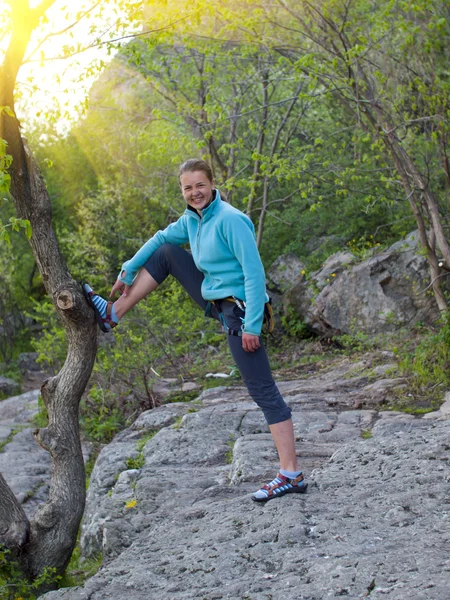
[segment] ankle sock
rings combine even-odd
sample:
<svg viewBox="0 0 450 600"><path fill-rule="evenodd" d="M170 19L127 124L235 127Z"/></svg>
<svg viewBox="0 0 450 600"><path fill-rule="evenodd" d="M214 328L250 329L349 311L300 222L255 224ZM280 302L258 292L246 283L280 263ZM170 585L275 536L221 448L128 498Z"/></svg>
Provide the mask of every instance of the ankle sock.
<svg viewBox="0 0 450 600"><path fill-rule="evenodd" d="M293 471L281 470L280 468L279 473L282 475L290 479L294 479L298 477L302 472L301 470L297 471Z"/></svg>
<svg viewBox="0 0 450 600"><path fill-rule="evenodd" d="M303 472L301 471L292 472L290 471L280 470L276 478L266 485L254 493L253 499L257 501L264 501L269 499L269 488L275 487L276 488L278 487L273 496L274 497L278 495L280 496L284 495L289 488L293 489L293 484L285 482L287 481L281 477L289 478L290 480L295 479ZM302 486L306 484L301 483ZM307 486L304 487L305 491Z"/></svg>
<svg viewBox="0 0 450 600"><path fill-rule="evenodd" d="M106 317L106 310L108 303L105 299L94 293L95 294L91 296L91 300L104 320ZM119 320L116 314L114 304L113 304L111 308L111 314L110 316L111 320L118 324ZM88 293L93 292L92 288L87 284L83 286ZM111 327L108 323L104 323L106 328L111 329Z"/></svg>
<svg viewBox="0 0 450 600"><path fill-rule="evenodd" d="M257 500L264 500L268 498L268 490L261 488L254 493L253 497ZM267 487L269 487L280 484L282 481L280 478L276 477L276 478L272 480L268 485L267 483Z"/></svg>

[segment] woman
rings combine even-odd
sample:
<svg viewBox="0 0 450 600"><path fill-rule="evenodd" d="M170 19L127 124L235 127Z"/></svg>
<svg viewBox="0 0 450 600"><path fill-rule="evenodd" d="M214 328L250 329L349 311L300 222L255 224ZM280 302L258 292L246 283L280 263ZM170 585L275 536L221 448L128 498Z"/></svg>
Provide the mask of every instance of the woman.
<svg viewBox="0 0 450 600"><path fill-rule="evenodd" d="M308 489L297 463L291 411L284 401L273 379L265 350L260 339L265 304L268 299L265 288L265 275L255 240L253 224L245 214L223 201L215 188L211 169L204 160L189 159L179 169L179 183L188 208L181 217L162 231L158 231L133 257L122 266L121 272L111 291L111 298L118 292L123 292L116 302L108 302L96 294L86 283L83 287L87 298L95 312L98 324L103 331L109 331L135 305L153 291L171 274L180 282L194 301L211 316L221 321L227 334L229 347L250 395L261 408L271 431L280 458L280 470L275 479L251 496L254 501L263 502L288 493L303 493ZM191 253L180 247L185 243L190 243Z"/></svg>

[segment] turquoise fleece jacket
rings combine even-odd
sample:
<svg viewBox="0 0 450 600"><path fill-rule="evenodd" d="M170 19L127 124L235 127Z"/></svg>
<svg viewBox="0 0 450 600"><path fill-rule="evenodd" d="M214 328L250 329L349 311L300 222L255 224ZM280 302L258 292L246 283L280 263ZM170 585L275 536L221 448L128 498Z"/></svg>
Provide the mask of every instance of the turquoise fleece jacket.
<svg viewBox="0 0 450 600"><path fill-rule="evenodd" d="M138 272L157 249L165 243L181 245L189 242L195 265L204 275L201 291L204 300L216 300L234 296L246 302L246 312L243 332L260 336L263 320L264 304L268 299L266 292L264 270L256 244L254 227L250 219L243 213L222 200L217 189L214 198L210 205L203 210L201 216L189 206L180 218L165 229L158 232L144 244L131 260L125 262L120 271L126 270L126 275L118 277L124 284L131 285Z"/></svg>

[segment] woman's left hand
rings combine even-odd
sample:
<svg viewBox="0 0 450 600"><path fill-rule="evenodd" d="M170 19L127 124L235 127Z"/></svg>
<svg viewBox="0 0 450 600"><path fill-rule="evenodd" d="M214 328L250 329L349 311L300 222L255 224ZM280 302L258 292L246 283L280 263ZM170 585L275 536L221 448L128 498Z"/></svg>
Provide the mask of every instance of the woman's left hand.
<svg viewBox="0 0 450 600"><path fill-rule="evenodd" d="M259 336L251 334L246 333L242 333L242 346L245 351L249 352L253 352L257 350L260 346Z"/></svg>

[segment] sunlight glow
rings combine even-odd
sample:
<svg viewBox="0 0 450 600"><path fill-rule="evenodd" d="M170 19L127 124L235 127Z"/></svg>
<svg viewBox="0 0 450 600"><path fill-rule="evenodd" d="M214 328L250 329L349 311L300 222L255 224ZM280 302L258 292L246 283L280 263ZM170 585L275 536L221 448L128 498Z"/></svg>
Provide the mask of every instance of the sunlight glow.
<svg viewBox="0 0 450 600"><path fill-rule="evenodd" d="M85 108L89 89L103 67L117 51L108 44L110 40L119 38L124 35L137 32L141 26L139 12L141 2L135 2L136 11L133 19L133 2L127 2L127 8L131 10L131 20L124 10L124 3L119 0L82 0L75 2L57 0L48 10L32 37L26 53L24 62L19 72L16 90L16 110L26 128L34 126L38 123L58 124L56 128L62 131L81 115ZM10 37L10 19L11 7L6 0L0 0L0 60L3 61ZM30 0L31 9L41 4L42 0Z"/></svg>

